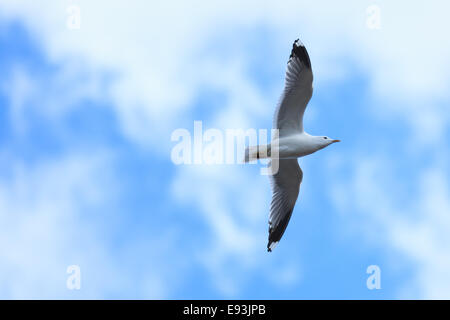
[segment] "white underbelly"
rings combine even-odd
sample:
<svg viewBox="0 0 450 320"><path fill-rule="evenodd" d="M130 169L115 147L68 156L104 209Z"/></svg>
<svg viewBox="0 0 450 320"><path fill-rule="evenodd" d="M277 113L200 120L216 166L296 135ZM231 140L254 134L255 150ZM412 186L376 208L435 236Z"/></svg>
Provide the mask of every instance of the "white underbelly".
<svg viewBox="0 0 450 320"><path fill-rule="evenodd" d="M278 140L273 141L271 144L271 157L275 158L284 159L297 158L305 156L315 152L316 151L311 144L306 141L300 136L292 136L290 137L282 138ZM278 157L276 150L278 145Z"/></svg>

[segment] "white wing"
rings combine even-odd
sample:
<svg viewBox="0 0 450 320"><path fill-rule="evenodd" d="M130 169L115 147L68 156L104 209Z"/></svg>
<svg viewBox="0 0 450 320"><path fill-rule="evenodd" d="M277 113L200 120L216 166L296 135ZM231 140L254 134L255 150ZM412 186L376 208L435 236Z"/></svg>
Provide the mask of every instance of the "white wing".
<svg viewBox="0 0 450 320"><path fill-rule="evenodd" d="M313 89L312 85L313 77L310 60L309 56L306 49L303 44L297 39L294 43L288 63L285 78L285 87L275 112L273 123L273 127L279 129L279 133L280 137L289 135L294 133L303 132L303 116L307 105L312 95Z"/></svg>
<svg viewBox="0 0 450 320"><path fill-rule="evenodd" d="M270 177L272 189L272 198L269 221L269 226L268 251L271 251L279 241L283 235L291 216L299 193L300 185L303 175L302 171L296 159L280 159L278 172Z"/></svg>

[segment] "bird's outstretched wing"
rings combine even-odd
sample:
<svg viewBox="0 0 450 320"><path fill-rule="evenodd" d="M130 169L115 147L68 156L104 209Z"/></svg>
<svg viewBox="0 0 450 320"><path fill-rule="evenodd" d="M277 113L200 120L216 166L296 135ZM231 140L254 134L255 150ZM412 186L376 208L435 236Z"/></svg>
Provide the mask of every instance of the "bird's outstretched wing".
<svg viewBox="0 0 450 320"><path fill-rule="evenodd" d="M270 177L272 189L272 197L269 221L268 251L271 251L279 241L283 235L291 216L298 196L303 173L296 159L279 159L279 165L278 172Z"/></svg>
<svg viewBox="0 0 450 320"><path fill-rule="evenodd" d="M285 87L275 112L273 123L273 127L279 130L279 136L282 137L296 133L303 132L303 116L307 105L312 95L313 89L312 85L313 77L309 55L303 43L297 39L294 43L288 63L285 78Z"/></svg>

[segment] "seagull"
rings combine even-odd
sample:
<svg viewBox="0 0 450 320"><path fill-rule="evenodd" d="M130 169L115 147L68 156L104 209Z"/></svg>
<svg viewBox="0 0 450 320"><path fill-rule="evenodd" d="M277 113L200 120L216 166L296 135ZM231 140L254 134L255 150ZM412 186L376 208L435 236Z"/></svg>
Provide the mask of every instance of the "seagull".
<svg viewBox="0 0 450 320"><path fill-rule="evenodd" d="M270 158L270 168L275 158L278 162L277 171L269 176L272 189L272 196L269 219L269 232L267 249L270 253L282 238L291 217L299 192L303 173L296 159L311 154L341 140L330 138L326 136L314 136L304 132L303 120L304 112L313 92L313 75L309 55L303 43L298 38L293 44L292 50L288 61L285 79L285 86L276 109L273 120L273 128L278 130L278 134L269 145L263 145L248 147L245 152L245 163L258 159Z"/></svg>

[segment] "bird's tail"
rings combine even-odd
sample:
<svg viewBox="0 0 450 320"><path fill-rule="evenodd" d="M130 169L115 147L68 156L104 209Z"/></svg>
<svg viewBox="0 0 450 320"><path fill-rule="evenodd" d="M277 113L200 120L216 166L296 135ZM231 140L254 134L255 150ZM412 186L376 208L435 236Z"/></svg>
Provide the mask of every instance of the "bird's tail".
<svg viewBox="0 0 450 320"><path fill-rule="evenodd" d="M244 162L247 163L258 159L262 159L269 158L270 156L270 145L261 145L257 146L251 146L246 148Z"/></svg>

